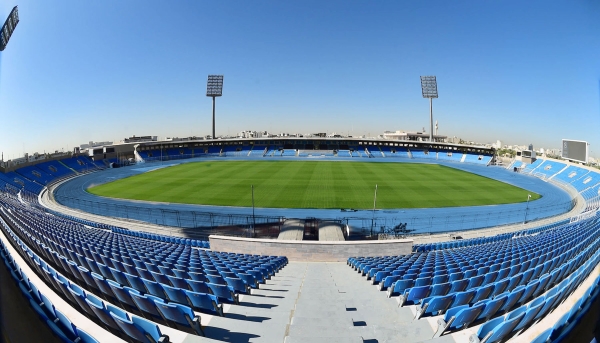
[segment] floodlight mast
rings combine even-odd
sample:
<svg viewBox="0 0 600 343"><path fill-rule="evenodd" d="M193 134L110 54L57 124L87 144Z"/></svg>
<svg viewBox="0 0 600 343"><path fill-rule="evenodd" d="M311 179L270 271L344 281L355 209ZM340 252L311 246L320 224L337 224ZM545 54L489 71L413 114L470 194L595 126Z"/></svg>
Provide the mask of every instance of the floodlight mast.
<svg viewBox="0 0 600 343"><path fill-rule="evenodd" d="M12 10L2 27L0 29L0 51L4 51L19 21L18 7L16 5Z"/></svg>
<svg viewBox="0 0 600 343"><path fill-rule="evenodd" d="M223 80L223 75L208 75L207 88L207 97L212 97L212 139L216 139L215 128L215 98L222 96Z"/></svg>
<svg viewBox="0 0 600 343"><path fill-rule="evenodd" d="M423 98L429 98L430 102L430 142L433 142L433 123L432 106L432 102L433 98L438 98L437 83L436 76L420 76L421 81L422 93Z"/></svg>

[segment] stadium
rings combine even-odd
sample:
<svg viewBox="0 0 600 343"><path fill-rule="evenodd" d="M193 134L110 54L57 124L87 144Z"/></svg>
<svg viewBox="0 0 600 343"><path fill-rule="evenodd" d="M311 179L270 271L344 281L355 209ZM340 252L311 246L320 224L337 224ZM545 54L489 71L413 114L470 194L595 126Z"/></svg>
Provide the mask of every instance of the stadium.
<svg viewBox="0 0 600 343"><path fill-rule="evenodd" d="M600 300L600 170L588 165L588 143L563 139L563 159L532 155L530 150L502 165L499 150L491 146L450 142L434 133L432 118L429 136L403 139L317 135L308 136L220 137L215 133L215 98L222 95L223 75L209 75L206 95L213 99L212 136L161 139L151 136L132 136L120 142L5 161L0 165L0 209L1 301L2 341L86 342L474 342L594 342L598 336ZM15 6L2 30L2 50L20 20ZM437 98L437 83L433 94L427 79L421 79L423 98Z"/></svg>

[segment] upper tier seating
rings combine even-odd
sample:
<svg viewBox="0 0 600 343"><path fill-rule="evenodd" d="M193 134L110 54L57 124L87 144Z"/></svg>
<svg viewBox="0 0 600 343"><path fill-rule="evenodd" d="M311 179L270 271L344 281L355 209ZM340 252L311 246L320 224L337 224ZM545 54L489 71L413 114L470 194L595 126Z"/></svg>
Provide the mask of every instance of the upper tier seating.
<svg viewBox="0 0 600 343"><path fill-rule="evenodd" d="M576 166L571 165L559 173L555 175L553 179L556 180L562 181L567 183L571 183L583 177L589 173L590 173L590 171Z"/></svg>
<svg viewBox="0 0 600 343"><path fill-rule="evenodd" d="M571 184L575 189L581 192L582 191L589 188L594 186L600 182L600 173L595 172L591 172L574 181Z"/></svg>
<svg viewBox="0 0 600 343"><path fill-rule="evenodd" d="M546 177L549 177L559 172L565 168L566 164L564 163L554 161L546 160L534 171L535 175L540 174Z"/></svg>
<svg viewBox="0 0 600 343"><path fill-rule="evenodd" d="M35 167L44 172L51 175L55 178L60 178L68 176L74 175L74 172L58 161L48 161L35 165Z"/></svg>
<svg viewBox="0 0 600 343"><path fill-rule="evenodd" d="M465 158L464 161L466 163L473 163L486 165L490 163L492 156L481 155L477 154L473 154L467 153Z"/></svg>
<svg viewBox="0 0 600 343"><path fill-rule="evenodd" d="M396 157L409 158L407 149L403 147L382 146L380 146L381 151L384 153L385 157Z"/></svg>
<svg viewBox="0 0 600 343"><path fill-rule="evenodd" d="M93 163L93 162L89 157L83 156L78 156L74 157L66 158L59 161L73 170L82 173L99 170L99 165ZM101 169L105 168L102 164Z"/></svg>
<svg viewBox="0 0 600 343"><path fill-rule="evenodd" d="M453 161L460 162L463 156L462 152L455 151L451 152L445 151L438 151L437 155L437 159L440 160L448 160Z"/></svg>
<svg viewBox="0 0 600 343"><path fill-rule="evenodd" d="M42 185L46 185L56 178L52 175L39 169L34 166L26 166L16 170L17 173L29 180L33 181Z"/></svg>
<svg viewBox="0 0 600 343"><path fill-rule="evenodd" d="M411 149L413 148L409 149L411 153L413 158L430 159L435 159L437 158L437 154L433 151L424 150L418 149Z"/></svg>
<svg viewBox="0 0 600 343"><path fill-rule="evenodd" d="M536 159L534 162L525 166L522 171L524 173L530 173L536 168L540 165L541 165L544 160L540 159Z"/></svg>

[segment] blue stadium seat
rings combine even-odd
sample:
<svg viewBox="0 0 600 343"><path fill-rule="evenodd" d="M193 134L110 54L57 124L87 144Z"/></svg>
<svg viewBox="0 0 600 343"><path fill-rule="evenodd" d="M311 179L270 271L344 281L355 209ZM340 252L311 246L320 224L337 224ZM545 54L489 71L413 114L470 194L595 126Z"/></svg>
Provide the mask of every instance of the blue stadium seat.
<svg viewBox="0 0 600 343"><path fill-rule="evenodd" d="M207 285L213 294L222 302L234 304L239 304L239 299L238 294L235 293L229 286L209 283Z"/></svg>
<svg viewBox="0 0 600 343"><path fill-rule="evenodd" d="M246 284L243 280L239 278L225 277L225 280L228 286L234 290L234 292L235 292L243 294L250 294L250 289L251 291L250 285Z"/></svg>
<svg viewBox="0 0 600 343"><path fill-rule="evenodd" d="M136 306L141 312L145 314L144 316L149 315L154 319L160 319L165 320L160 313L156 307L155 301L163 301L163 299L156 297L152 295L148 294L143 295L138 292L134 290L129 290L132 299L136 305Z"/></svg>
<svg viewBox="0 0 600 343"><path fill-rule="evenodd" d="M406 304L412 305L415 304L419 304L424 298L428 297L431 290L429 286L421 286L417 287L413 287L409 289L405 290L404 294L401 294L398 300L399 305L397 306L402 306Z"/></svg>
<svg viewBox="0 0 600 343"><path fill-rule="evenodd" d="M44 312L48 318L49 319L53 321L57 319L54 306L50 300L43 294L40 294L41 300L42 298L42 302L40 305Z"/></svg>
<svg viewBox="0 0 600 343"><path fill-rule="evenodd" d="M132 299L129 291L134 289L127 287L122 287L116 282L112 280L106 280L109 286L121 304L126 308L131 311L137 309L135 302Z"/></svg>
<svg viewBox="0 0 600 343"><path fill-rule="evenodd" d="M516 332L527 327L531 324L536 315L541 311L545 302L545 299L540 297L531 302L527 307L525 314L522 319L514 329Z"/></svg>
<svg viewBox="0 0 600 343"><path fill-rule="evenodd" d="M57 319L55 322L60 328L66 337L71 340L74 341L78 338L78 336L76 332L76 328L73 324L63 313L58 310L55 309L55 311Z"/></svg>
<svg viewBox="0 0 600 343"><path fill-rule="evenodd" d="M486 286L482 286L476 289L475 288L476 292L474 296L471 300L470 303L475 303L481 300L487 299L489 295L490 295L494 288L494 285L488 285Z"/></svg>
<svg viewBox="0 0 600 343"><path fill-rule="evenodd" d="M97 340L92 336L86 332L80 329L81 328L76 328L76 332L78 337L79 337L81 343L101 343Z"/></svg>
<svg viewBox="0 0 600 343"><path fill-rule="evenodd" d="M397 295L404 294L405 290L410 288L414 286L414 281L412 280L397 280L392 286L388 288L387 295L389 297Z"/></svg>
<svg viewBox="0 0 600 343"><path fill-rule="evenodd" d="M482 320L487 321L491 318L496 315L505 303L509 297L505 294L502 294L493 299L484 300L480 302L486 305L481 313L477 318L477 321Z"/></svg>
<svg viewBox="0 0 600 343"><path fill-rule="evenodd" d="M148 280L143 278L141 278L141 280L144 284L145 288L147 289L148 293L157 297L163 299L167 298L166 293L165 295L164 289L160 284L152 280Z"/></svg>
<svg viewBox="0 0 600 343"><path fill-rule="evenodd" d="M195 292L204 293L208 293L210 292L208 287L206 283L201 281L196 281L189 279L185 280L188 285L188 289L190 289Z"/></svg>
<svg viewBox="0 0 600 343"><path fill-rule="evenodd" d="M96 317L108 327L116 331L120 331L119 326L117 325L104 304L101 300L89 294L88 295L85 300L91 310L95 313Z"/></svg>
<svg viewBox="0 0 600 343"><path fill-rule="evenodd" d="M427 298L423 300L421 306L417 308L415 319L419 319L424 316L432 316L444 313L450 306L454 299L455 295L451 294L451 295L438 296Z"/></svg>
<svg viewBox="0 0 600 343"><path fill-rule="evenodd" d="M518 315L512 318L508 318L504 321L504 317L499 317L482 325L479 329L476 335L472 335L469 340L470 342L493 343L501 341L505 337L510 334L522 318L524 317L525 313L523 312Z"/></svg>
<svg viewBox="0 0 600 343"><path fill-rule="evenodd" d="M466 328L481 314L485 306L483 303L479 303L472 306L464 305L450 308L445 314L443 318L437 320L437 324L438 326L434 338L440 336L446 332L451 332Z"/></svg>
<svg viewBox="0 0 600 343"><path fill-rule="evenodd" d="M69 343L73 342L62 330L57 324L50 320L46 320L46 325L50 328L52 332L64 342Z"/></svg>
<svg viewBox="0 0 600 343"><path fill-rule="evenodd" d="M185 293L191 304L194 309L202 312L206 312L212 314L216 314L223 317L223 308L217 297L211 294L202 293L186 290Z"/></svg>
<svg viewBox="0 0 600 343"><path fill-rule="evenodd" d="M188 300L185 293L183 289L168 286L166 285L162 285L164 290L167 295L168 300L174 302L182 304L188 304Z"/></svg>
<svg viewBox="0 0 600 343"><path fill-rule="evenodd" d="M466 305L471 303L471 301L476 294L476 290L468 290L468 291L453 293L455 294L455 298L453 302L450 307L453 308L457 306Z"/></svg>
<svg viewBox="0 0 600 343"><path fill-rule="evenodd" d="M192 310L188 307L180 304L168 304L159 301L155 301L157 308L164 318L169 321L176 324L192 329L194 333L204 335L202 328L201 329L200 317L194 314Z"/></svg>
<svg viewBox="0 0 600 343"><path fill-rule="evenodd" d="M123 315L115 313L111 311L110 315L123 332L136 341L144 343L151 343L164 342L166 337L168 342L168 337L162 336L157 325L134 316L130 321L128 314ZM152 331L146 331L146 328L150 329ZM137 323L132 320L135 319Z"/></svg>
<svg viewBox="0 0 600 343"><path fill-rule="evenodd" d="M74 284L70 284L68 287L69 292L71 292L72 296L76 301L80 308L90 316L94 318L95 314L90 308L85 301L86 297L85 291L78 286Z"/></svg>

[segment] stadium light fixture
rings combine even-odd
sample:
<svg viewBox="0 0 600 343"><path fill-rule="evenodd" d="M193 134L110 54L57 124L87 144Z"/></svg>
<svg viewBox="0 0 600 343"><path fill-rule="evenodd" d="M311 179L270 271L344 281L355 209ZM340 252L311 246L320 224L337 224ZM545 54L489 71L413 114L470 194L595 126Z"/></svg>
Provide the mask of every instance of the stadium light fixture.
<svg viewBox="0 0 600 343"><path fill-rule="evenodd" d="M207 87L207 91L206 96L208 97L212 97L212 101L213 105L212 110L212 139L216 139L215 132L215 98L222 96L223 82L223 75L208 75Z"/></svg>
<svg viewBox="0 0 600 343"><path fill-rule="evenodd" d="M423 98L429 98L430 104L430 142L433 142L433 125L432 106L432 102L433 98L438 98L437 83L436 76L420 76L421 81L422 93Z"/></svg>
<svg viewBox="0 0 600 343"><path fill-rule="evenodd" d="M12 35L19 21L18 8L16 5L12 10L2 27L0 31L0 51L3 51L6 47L10 38Z"/></svg>
<svg viewBox="0 0 600 343"><path fill-rule="evenodd" d="M528 206L529 202L531 198L531 194L528 194L527 202L527 206L525 211L525 215L523 224L526 224L527 222Z"/></svg>
<svg viewBox="0 0 600 343"><path fill-rule="evenodd" d="M256 238L256 229L255 212L254 193L254 187L255 186L251 185L252 205L253 227L252 238Z"/></svg>
<svg viewBox="0 0 600 343"><path fill-rule="evenodd" d="M377 191L378 187L376 183L375 187L374 202L374 204L372 213L372 217L371 234L371 238L373 235L373 228L375 224L375 213L376 207Z"/></svg>

